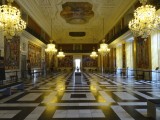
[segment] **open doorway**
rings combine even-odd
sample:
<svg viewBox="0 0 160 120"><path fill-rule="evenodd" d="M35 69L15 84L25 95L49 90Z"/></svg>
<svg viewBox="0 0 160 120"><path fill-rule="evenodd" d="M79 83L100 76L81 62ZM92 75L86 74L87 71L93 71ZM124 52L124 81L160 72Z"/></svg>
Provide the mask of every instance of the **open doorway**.
<svg viewBox="0 0 160 120"><path fill-rule="evenodd" d="M78 71L76 70L80 71L80 61L82 60L78 59L75 59L75 71Z"/></svg>

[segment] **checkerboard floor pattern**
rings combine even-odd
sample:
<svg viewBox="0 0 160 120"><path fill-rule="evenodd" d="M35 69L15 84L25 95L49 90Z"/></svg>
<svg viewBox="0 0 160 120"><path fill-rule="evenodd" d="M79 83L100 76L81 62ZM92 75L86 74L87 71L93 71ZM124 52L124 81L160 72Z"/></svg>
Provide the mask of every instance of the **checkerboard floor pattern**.
<svg viewBox="0 0 160 120"><path fill-rule="evenodd" d="M75 84L73 74L71 73L64 73L48 78L37 78L30 81L25 81L25 91L18 91L13 88L13 94L10 96L0 96L0 120L10 119L15 120L71 120L73 119L80 120L84 119L89 120L151 120L153 119L147 116L147 99L155 99L160 98L160 86L153 81L137 80L133 78L115 77L116 76L107 75L103 78L97 73L83 73L82 84Z"/></svg>

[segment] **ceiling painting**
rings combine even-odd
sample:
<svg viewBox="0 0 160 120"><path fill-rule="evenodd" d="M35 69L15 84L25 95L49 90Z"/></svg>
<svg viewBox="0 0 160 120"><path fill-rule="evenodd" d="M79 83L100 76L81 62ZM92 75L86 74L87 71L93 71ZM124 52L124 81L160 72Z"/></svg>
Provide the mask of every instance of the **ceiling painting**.
<svg viewBox="0 0 160 120"><path fill-rule="evenodd" d="M94 16L94 12L92 10L92 4L91 4L87 2L67 2L63 4L62 5L62 9L63 9L60 14L66 21L67 23L74 24L83 24L87 23L90 19L91 18Z"/></svg>

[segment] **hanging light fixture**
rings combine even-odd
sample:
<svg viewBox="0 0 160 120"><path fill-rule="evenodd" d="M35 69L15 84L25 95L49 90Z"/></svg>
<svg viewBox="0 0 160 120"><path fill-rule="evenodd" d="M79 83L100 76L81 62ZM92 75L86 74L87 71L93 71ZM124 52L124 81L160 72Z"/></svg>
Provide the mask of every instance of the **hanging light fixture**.
<svg viewBox="0 0 160 120"><path fill-rule="evenodd" d="M100 49L99 47L98 52L104 55L109 51L108 46L109 45L105 43L105 39L103 39L101 44L100 45ZM104 35L104 17L103 19L103 37Z"/></svg>
<svg viewBox="0 0 160 120"><path fill-rule="evenodd" d="M103 39L101 45L100 43L100 48L98 50L99 54L100 52L101 58L101 65L102 69L101 67L102 71L101 69L102 75L103 77L103 56L107 54L105 53L107 53L111 50L108 48L108 44L105 43L105 39ZM103 19L103 37L104 35L104 17Z"/></svg>
<svg viewBox="0 0 160 120"><path fill-rule="evenodd" d="M21 14L19 10L20 9L16 9L18 8L12 6L11 3L15 0L6 0L8 1L8 5L4 5L0 6L0 25L3 31L4 35L7 39L11 39L13 36L18 35L26 28L26 22L21 19Z"/></svg>
<svg viewBox="0 0 160 120"><path fill-rule="evenodd" d="M135 37L141 36L141 38L145 38L146 39L151 33L155 28L157 28L160 21L159 15L158 17L156 14L156 10L154 6L150 5L146 5L147 0L140 0L140 3L142 3L142 6L137 8L134 12L134 19L132 19L129 23L129 28L132 32Z"/></svg>
<svg viewBox="0 0 160 120"><path fill-rule="evenodd" d="M94 59L98 57L97 52L96 53L95 48L93 48L93 50L90 56L90 57Z"/></svg>
<svg viewBox="0 0 160 120"><path fill-rule="evenodd" d="M57 57L61 59L65 57L64 52L62 50L62 48L61 48L57 55Z"/></svg>
<svg viewBox="0 0 160 120"><path fill-rule="evenodd" d="M101 45L100 43L100 48L98 50L99 54L100 52L101 58L101 66L102 68L101 67L102 75L103 77L103 56L104 56L111 50L108 48L108 44L105 43L105 39L103 39Z"/></svg>
<svg viewBox="0 0 160 120"><path fill-rule="evenodd" d="M93 50L90 55L91 58L94 59L98 57L97 52L96 52L94 47L93 46ZM93 45L94 43L94 35L93 37Z"/></svg>
<svg viewBox="0 0 160 120"><path fill-rule="evenodd" d="M55 44L49 43L51 44L47 44L47 48L45 50L47 53L51 53L55 54L57 51L56 47L55 49Z"/></svg>
<svg viewBox="0 0 160 120"><path fill-rule="evenodd" d="M100 43L100 48L98 50L99 53L103 55L104 55L110 51L109 47L108 49L108 44L105 43L105 39L103 39L101 45Z"/></svg>
<svg viewBox="0 0 160 120"><path fill-rule="evenodd" d="M57 51L56 47L55 49L55 44L51 43L54 41L51 39L49 44L47 44L47 48L44 50L48 53L55 54ZM52 36L52 18L51 20L51 38Z"/></svg>

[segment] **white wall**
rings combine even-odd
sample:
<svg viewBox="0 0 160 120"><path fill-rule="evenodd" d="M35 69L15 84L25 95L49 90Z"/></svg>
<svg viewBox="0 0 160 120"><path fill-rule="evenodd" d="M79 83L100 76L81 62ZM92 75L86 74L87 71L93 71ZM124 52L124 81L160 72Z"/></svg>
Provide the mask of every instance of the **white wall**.
<svg viewBox="0 0 160 120"><path fill-rule="evenodd" d="M127 41L126 44L126 67L128 67L128 75L133 75L133 70L132 72L133 68L133 57L134 59L133 54L133 40L129 41Z"/></svg>
<svg viewBox="0 0 160 120"><path fill-rule="evenodd" d="M0 33L0 44L1 56L4 56L4 38L1 30Z"/></svg>
<svg viewBox="0 0 160 120"><path fill-rule="evenodd" d="M152 33L151 38L151 56L152 70L155 71L156 67L159 67L160 69L160 31L156 30L158 31L154 31L156 32ZM152 72L152 79L154 80L158 80L156 79L160 80L160 72L158 75L156 72Z"/></svg>
<svg viewBox="0 0 160 120"><path fill-rule="evenodd" d="M120 45L116 47L116 57L117 59L116 58L117 68L122 68L122 45Z"/></svg>

